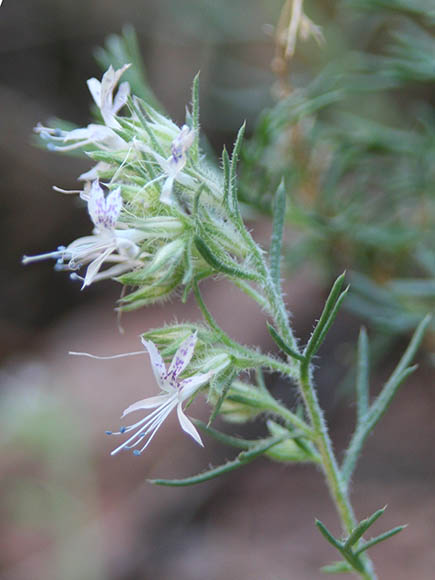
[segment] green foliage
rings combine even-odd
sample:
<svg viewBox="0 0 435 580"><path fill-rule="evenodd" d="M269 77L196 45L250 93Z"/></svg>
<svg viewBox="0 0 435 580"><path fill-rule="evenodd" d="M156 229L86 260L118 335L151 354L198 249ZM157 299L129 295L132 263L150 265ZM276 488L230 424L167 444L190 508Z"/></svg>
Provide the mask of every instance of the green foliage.
<svg viewBox="0 0 435 580"><path fill-rule="evenodd" d="M337 562L322 568L322 571L328 573L347 573L352 572L365 573L365 564L361 559L361 554L374 545L388 539L402 530L407 526L398 526L368 541L362 541L362 537L375 522L385 511L386 507L378 510L371 516L359 522L353 529L347 538L340 540L334 537L331 533L321 521L316 520L316 525L321 533L330 544L340 552L344 559L343 561Z"/></svg>
<svg viewBox="0 0 435 580"><path fill-rule="evenodd" d="M355 431L348 446L341 470L344 481L349 482L364 442L384 414L391 403L399 387L408 376L416 370L417 366L409 366L413 360L431 320L431 316L427 315L419 324L406 350L395 369L372 404L369 406L369 374L368 343L364 330L360 335L358 354L358 368L356 388L357 392L357 423Z"/></svg>
<svg viewBox="0 0 435 580"><path fill-rule="evenodd" d="M165 479L154 479L148 481L156 485L180 487L202 483L209 480L232 471L249 463L261 456L267 451L282 441L283 437L272 437L258 442L247 450L240 453L235 459L215 468L208 470L197 475L182 479L175 479L171 480Z"/></svg>
<svg viewBox="0 0 435 580"><path fill-rule="evenodd" d="M435 15L431 3L425 0L410 2L406 0L356 0L342 3L326 36L342 31L348 53L329 60L324 70L302 85L296 76L296 89L261 114L253 134L242 151L240 194L243 201L263 212L273 212L273 193L283 177L287 185L286 223L293 229L293 243L285 253L288 267L295 269L308 261L319 260L331 275L343 268L352 268L352 292L346 306L366 320L391 333L403 333L415 329L425 312L434 308L433 275L420 262L418 254L430 252L435 224L434 172L435 160L435 113L427 96L426 84L434 81L433 55L435 51L434 23ZM363 279L383 291L382 304L373 294L361 296L359 281ZM355 46L353 31L366 29L365 46ZM402 295L397 292L396 280L407 283L413 294L404 294L408 288L402 286ZM396 100L399 89L403 94L399 107Z"/></svg>

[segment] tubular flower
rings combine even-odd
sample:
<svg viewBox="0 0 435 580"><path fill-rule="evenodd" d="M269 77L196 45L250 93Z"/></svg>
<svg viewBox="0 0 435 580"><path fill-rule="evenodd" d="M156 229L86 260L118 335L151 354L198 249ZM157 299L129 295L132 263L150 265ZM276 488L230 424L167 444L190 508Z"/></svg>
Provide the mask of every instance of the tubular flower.
<svg viewBox="0 0 435 580"><path fill-rule="evenodd" d="M133 451L134 455L140 455L147 447L162 424L171 412L176 408L179 423L183 431L192 437L198 444L203 445L199 434L193 424L184 413L182 406L184 402L192 397L198 390L202 386L209 381L213 373L197 374L181 380L179 377L191 360L197 340L196 331L184 341L176 352L168 371L157 348L153 342L142 338L142 342L149 355L153 372L161 393L158 395L141 400L129 406L123 413L122 417L134 411L154 409L143 418L131 425L122 428L115 434L133 433L125 442L111 452L112 456L123 449L130 449L143 443L142 447ZM106 434L113 434L110 430Z"/></svg>
<svg viewBox="0 0 435 580"><path fill-rule="evenodd" d="M195 184L195 180L191 177L183 172L187 159L187 152L194 142L195 137L195 133L188 125L183 125L176 136L171 143L171 155L167 158L163 157L147 145L142 143L137 146L145 152L153 156L163 170L163 175L159 176L155 181L165 180L162 187L160 197L160 202L168 205L172 205L172 191L174 182L177 181L184 185L190 187Z"/></svg>
<svg viewBox="0 0 435 580"><path fill-rule="evenodd" d="M96 104L100 110L104 121L107 127L118 129L120 126L115 117L121 108L126 104L130 91L130 87L128 82L121 83L115 97L112 96L122 74L132 65L127 64L115 71L112 66L104 73L101 82L95 78L88 79L87 84L90 92Z"/></svg>
<svg viewBox="0 0 435 580"><path fill-rule="evenodd" d="M174 180L176 180L179 174L183 169L186 163L187 159L186 153L193 143L195 136L194 131L184 124L177 137L171 142L171 155L166 162L165 171L167 175L167 179L163 185L160 198L161 203L171 204L171 196Z"/></svg>
<svg viewBox="0 0 435 580"><path fill-rule="evenodd" d="M68 131L46 127L39 124L33 129L43 140L50 140L47 146L48 150L59 151L70 151L91 144L98 146L101 150L108 151L116 151L128 149L128 144L113 130L105 125L91 124L84 128L79 128ZM61 145L56 145L55 142L61 142Z"/></svg>
<svg viewBox="0 0 435 580"><path fill-rule="evenodd" d="M94 281L113 277L129 271L142 264L137 258L140 252L137 244L145 235L136 229L115 229L122 207L122 199L119 187L106 197L97 179L92 184L87 198L88 212L95 227L92 235L79 238L66 247L60 246L57 251L23 258L23 264L52 258L57 260L55 268L59 270L79 270L84 264L89 264L84 278L72 273L72 277L83 280L82 288L88 286ZM100 270L104 262L115 264L101 273Z"/></svg>
<svg viewBox="0 0 435 580"><path fill-rule="evenodd" d="M126 104L130 91L128 82L121 83L114 98L113 93L122 75L130 65L127 64L115 71L111 65L104 74L101 81L95 78L88 79L87 83L90 92L101 113L105 124L90 124L86 127L65 131L46 127L38 124L34 131L43 139L49 140L48 149L58 151L67 151L76 149L90 144L97 145L104 151L116 151L126 149L128 145L113 129L119 129L120 125L115 117L121 108ZM63 143L58 145L56 142Z"/></svg>

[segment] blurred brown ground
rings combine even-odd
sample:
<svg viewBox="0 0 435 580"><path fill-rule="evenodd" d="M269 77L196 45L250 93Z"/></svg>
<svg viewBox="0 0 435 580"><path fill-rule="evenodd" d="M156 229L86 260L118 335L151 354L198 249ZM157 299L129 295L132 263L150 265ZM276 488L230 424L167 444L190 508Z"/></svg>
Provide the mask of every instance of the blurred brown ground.
<svg viewBox="0 0 435 580"><path fill-rule="evenodd" d="M155 488L143 482L148 476L186 476L233 456L209 439L203 451L180 433L176 421L167 422L144 457L137 458L127 453L113 458L108 454L117 441L104 436L104 429L116 428L121 410L153 389L147 356L106 362L68 357L69 349L105 354L138 350L138 333L169 320L200 318L192 301L182 308L175 302L124 317L125 335L119 335L113 309L118 289L107 283L83 293L64 275L53 272L50 263L24 269L19 264L21 254L45 251L88 231L87 215L72 199L52 192L50 186L75 187L76 176L88 166L83 160L53 155L30 145L32 128L38 120L56 116L87 123L89 99L84 80L99 73L91 55L93 48L128 21L136 25L153 89L176 119L182 120L192 77L201 68L203 127L219 149L222 142L230 143L235 129L246 116L250 120L267 97L260 95L246 112L217 97L216 86L231 86L234 62L258 63L255 73L265 82L271 49L260 27L276 17L280 2L223 2L227 17L221 19L213 2L80 0L73 3L62 0L5 0L0 10L0 135L2 263L0 353L3 363L0 420L4 429L1 442L0 571L1 580L246 580L314 580L322 577L318 567L336 558L313 525L315 516L338 533L337 521L319 473L313 468L278 465L261 460L224 478L194 488L175 489ZM381 580L430 580L435 577L434 531L435 527L434 398L425 368L411 378L370 440L355 477L354 494L357 513L362 517L388 503L389 507L376 532L407 522L410 528L372 552ZM337 367L319 374L320 393L331 421L337 448L343 447L351 429L353 409L346 399L335 405L334 388L344 372L340 354L353 348L357 334L356 322L342 314L318 362L334 355ZM234 337L272 350L261 313L248 308L237 292L220 283L206 287L205 299L221 324ZM306 339L318 311L315 306L324 294L320 277L307 268L286 290L300 336ZM379 386L400 351L395 352L373 382ZM206 409L197 402L191 414L206 417ZM237 74L237 82L256 83L258 79ZM280 394L287 388L275 381Z"/></svg>

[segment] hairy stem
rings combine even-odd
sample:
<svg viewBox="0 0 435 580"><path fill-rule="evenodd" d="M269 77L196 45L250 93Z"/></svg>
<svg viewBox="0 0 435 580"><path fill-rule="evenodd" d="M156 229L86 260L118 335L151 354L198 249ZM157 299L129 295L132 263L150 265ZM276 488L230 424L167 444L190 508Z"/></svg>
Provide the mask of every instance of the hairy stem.
<svg viewBox="0 0 435 580"><path fill-rule="evenodd" d="M320 406L312 379L310 362L307 357L303 362L294 363L298 368L296 381L299 387L314 434L314 440L321 457L321 465L329 491L341 520L343 531L346 535L350 535L356 524L355 516L350 502L347 483L343 478L334 453L323 412ZM247 231L252 246L254 260L263 279L263 290L269 306L268 311L272 314L276 327L283 338L292 349L299 353L296 339L293 334L286 309L281 289L274 284L268 268L264 261L261 251L252 239ZM364 566L364 571L358 574L366 580L376 580L376 575L371 560L367 554L361 554L360 558ZM295 371L288 374L295 380Z"/></svg>

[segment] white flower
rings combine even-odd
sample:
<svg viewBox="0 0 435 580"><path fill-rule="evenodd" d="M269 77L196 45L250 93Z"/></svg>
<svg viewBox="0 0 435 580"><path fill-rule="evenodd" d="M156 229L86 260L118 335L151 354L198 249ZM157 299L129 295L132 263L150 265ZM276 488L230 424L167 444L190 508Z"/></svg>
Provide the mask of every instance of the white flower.
<svg viewBox="0 0 435 580"><path fill-rule="evenodd" d="M172 205L172 192L174 181L177 181L189 187L193 186L195 183L194 179L182 172L187 160L187 152L193 143L195 138L195 132L185 124L183 126L171 143L171 155L167 159L163 157L146 144L142 143L138 143L138 148L153 156L161 167L164 173L147 184L148 185L166 179L161 190L160 201L168 205Z"/></svg>
<svg viewBox="0 0 435 580"><path fill-rule="evenodd" d="M106 151L116 151L128 149L128 143L118 135L110 128L104 125L94 124L90 124L85 128L79 128L68 131L46 127L39 124L35 127L34 131L39 134L41 138L50 141L47 146L48 150L59 151L68 151L80 148L89 144L94 144ZM62 145L57 145L53 142L62 142Z"/></svg>
<svg viewBox="0 0 435 580"><path fill-rule="evenodd" d="M79 238L66 247L60 246L57 251L30 257L24 256L22 262L26 264L32 262L52 258L57 260L56 269L61 270L77 270L85 264L89 264L84 279L74 273L70 276L83 280L83 288L98 280L117 276L142 264L136 259L140 252L137 242L144 238L144 233L134 229L115 229L122 207L122 199L119 187L106 197L97 179L92 184L87 198L88 212L95 227L92 235ZM115 264L101 273L100 269L105 261Z"/></svg>
<svg viewBox="0 0 435 580"><path fill-rule="evenodd" d="M104 73L101 82L96 78L92 78L87 81L88 88L96 104L99 108L104 121L107 126L116 129L120 128L119 122L114 118L121 108L126 104L130 91L129 82L122 82L114 99L113 93L118 82L123 73L132 65L126 63L122 68L115 71L112 66Z"/></svg>
<svg viewBox="0 0 435 580"><path fill-rule="evenodd" d="M111 452L112 456L122 449L130 449L144 443L142 447L133 451L134 455L139 455L145 450L164 421L176 407L178 419L181 428L199 444L203 445L199 434L193 424L184 413L182 406L184 402L192 397L198 390L202 386L209 381L213 373L212 371L204 374L199 374L183 379L178 378L191 361L197 339L196 331L183 342L177 351L167 371L165 364L158 350L153 342L142 339L142 343L148 352L155 378L162 394L141 400L129 406L123 413L122 417L134 411L154 409L143 418L131 425L122 428L115 434L121 434L134 432L125 442ZM106 434L113 434L110 430Z"/></svg>
<svg viewBox="0 0 435 580"><path fill-rule="evenodd" d="M173 184L186 164L187 158L186 153L193 143L195 138L195 132L186 125L183 125L177 137L171 142L171 155L166 161L164 168L167 178L162 188L160 199L161 202L170 205L172 202L171 197Z"/></svg>
<svg viewBox="0 0 435 580"><path fill-rule="evenodd" d="M59 129L46 127L38 124L35 130L43 139L49 139L48 149L58 151L67 151L82 147L89 144L94 144L107 151L117 151L125 149L129 146L113 129L119 129L120 125L115 117L121 108L126 104L130 91L128 82L121 83L114 99L113 93L121 76L130 65L128 64L115 71L111 65L102 78L101 82L94 77L87 81L88 87L95 102L99 108L105 124L90 124L86 127L65 131ZM56 146L55 141L64 143Z"/></svg>

